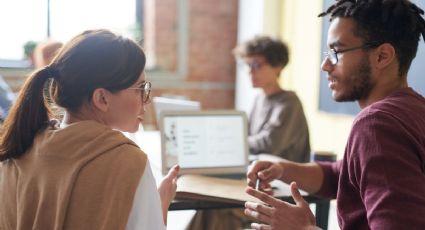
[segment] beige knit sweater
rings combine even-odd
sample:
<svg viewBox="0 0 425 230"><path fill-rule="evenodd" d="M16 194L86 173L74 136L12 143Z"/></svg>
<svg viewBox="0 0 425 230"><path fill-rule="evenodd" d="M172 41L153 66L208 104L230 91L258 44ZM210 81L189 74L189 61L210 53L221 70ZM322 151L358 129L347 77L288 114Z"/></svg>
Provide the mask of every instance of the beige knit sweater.
<svg viewBox="0 0 425 230"><path fill-rule="evenodd" d="M134 195L139 182L143 174L147 159L145 154L135 144L120 133L93 121L79 122L58 130L51 128L41 133L36 137L32 148L21 158L0 163L0 229L4 230L11 229L41 229L45 230L54 229L125 229L132 206Z"/></svg>

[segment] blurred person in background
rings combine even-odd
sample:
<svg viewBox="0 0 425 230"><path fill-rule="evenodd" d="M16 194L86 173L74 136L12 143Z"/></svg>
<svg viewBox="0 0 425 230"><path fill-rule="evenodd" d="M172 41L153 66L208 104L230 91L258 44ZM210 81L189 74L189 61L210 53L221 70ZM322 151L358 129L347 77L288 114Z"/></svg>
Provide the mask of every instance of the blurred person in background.
<svg viewBox="0 0 425 230"><path fill-rule="evenodd" d="M280 40L265 36L258 36L241 44L234 49L234 53L235 57L242 59L249 69L249 73L253 87L261 89L255 100L254 104L249 117L249 135L248 140L250 152L252 154L268 153L289 160L299 162L308 162L310 159L310 147L308 126L301 102L295 92L283 89L279 83L281 73L289 61L289 51L287 46Z"/></svg>

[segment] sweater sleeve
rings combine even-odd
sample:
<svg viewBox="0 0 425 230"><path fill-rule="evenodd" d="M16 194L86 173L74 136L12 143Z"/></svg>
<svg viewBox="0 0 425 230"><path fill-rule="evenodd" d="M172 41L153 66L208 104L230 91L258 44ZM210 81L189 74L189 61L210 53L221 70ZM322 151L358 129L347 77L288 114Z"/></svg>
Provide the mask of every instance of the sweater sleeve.
<svg viewBox="0 0 425 230"><path fill-rule="evenodd" d="M329 198L336 198L336 196L338 189L338 182L342 160L340 160L336 162L317 162L321 167L323 171L324 176L321 188L320 189L315 195L316 195Z"/></svg>
<svg viewBox="0 0 425 230"><path fill-rule="evenodd" d="M412 136L411 130L389 114L381 113L375 113L356 122L353 127L353 131L347 147L349 154L348 161L349 181L359 192L366 211L368 223L371 229L425 229L425 176L422 166L421 151L423 143L416 143L416 137Z"/></svg>
<svg viewBox="0 0 425 230"><path fill-rule="evenodd" d="M131 210L127 225L126 230L138 230L161 229L165 230L166 229L163 221L163 217L161 203L159 195L153 174L148 160L146 165L144 173L140 181L134 198L132 210Z"/></svg>

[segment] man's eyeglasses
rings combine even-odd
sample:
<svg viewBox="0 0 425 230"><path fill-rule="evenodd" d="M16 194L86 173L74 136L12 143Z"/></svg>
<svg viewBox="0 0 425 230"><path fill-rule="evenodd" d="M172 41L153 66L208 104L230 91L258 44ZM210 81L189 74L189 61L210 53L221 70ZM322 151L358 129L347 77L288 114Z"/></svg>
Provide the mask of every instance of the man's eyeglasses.
<svg viewBox="0 0 425 230"><path fill-rule="evenodd" d="M254 62L250 63L246 63L246 64L250 70L255 71L257 71L262 68L262 66L266 63L262 62L264 63L258 62Z"/></svg>
<svg viewBox="0 0 425 230"><path fill-rule="evenodd" d="M142 99L143 103L148 103L150 99L151 87L151 82L145 81L147 82L141 83L143 84L139 87L132 87L127 89L132 89L141 90L142 92Z"/></svg>
<svg viewBox="0 0 425 230"><path fill-rule="evenodd" d="M325 58L328 58L333 66L337 64L339 60L338 58L338 54L356 50L359 49L364 49L369 48L376 47L380 44L376 43L368 43L361 46L351 48L340 50L330 49L328 51L324 52Z"/></svg>

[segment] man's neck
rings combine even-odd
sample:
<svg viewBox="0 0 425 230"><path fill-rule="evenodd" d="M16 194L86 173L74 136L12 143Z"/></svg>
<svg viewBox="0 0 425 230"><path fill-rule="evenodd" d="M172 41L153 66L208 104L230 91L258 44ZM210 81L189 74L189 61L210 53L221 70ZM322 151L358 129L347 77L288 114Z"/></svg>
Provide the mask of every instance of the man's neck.
<svg viewBox="0 0 425 230"><path fill-rule="evenodd" d="M272 95L282 90L282 89L278 83L276 81L276 84L272 84L268 86L262 88L263 92L268 96Z"/></svg>
<svg viewBox="0 0 425 230"><path fill-rule="evenodd" d="M362 109L374 103L383 99L392 93L398 90L409 87L408 86L406 75L402 77L399 77L400 80L396 81L390 81L376 85L367 98L359 100L358 99L358 103L361 109Z"/></svg>

